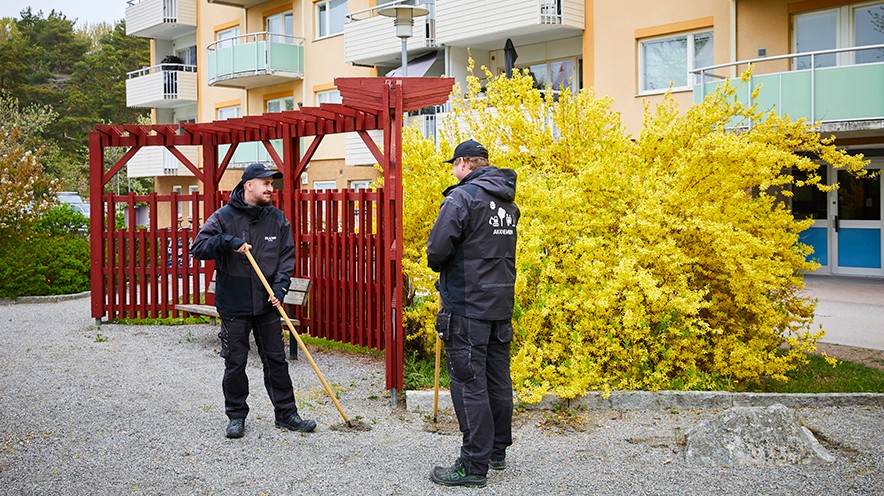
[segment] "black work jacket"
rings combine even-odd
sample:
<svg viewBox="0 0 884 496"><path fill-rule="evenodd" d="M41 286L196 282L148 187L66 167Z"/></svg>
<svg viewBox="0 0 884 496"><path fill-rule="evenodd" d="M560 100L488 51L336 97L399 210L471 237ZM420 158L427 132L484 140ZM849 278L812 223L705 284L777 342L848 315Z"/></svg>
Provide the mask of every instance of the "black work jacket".
<svg viewBox="0 0 884 496"><path fill-rule="evenodd" d="M473 171L458 184L446 189L440 211L427 242L427 257L430 268L441 274L437 286L441 295L443 308L454 314L484 320L504 320L513 317L517 228L520 212L515 203L516 173L512 170L486 166Z"/></svg>
<svg viewBox="0 0 884 496"><path fill-rule="evenodd" d="M251 252L278 299L282 301L288 289L295 262L295 248L290 224L281 211L272 205L264 206L247 205L243 198L243 187L241 182L232 193L229 203L213 213L199 231L190 249L195 258L216 261L215 304L220 316L252 316L274 311L274 307L268 301L269 296L245 255L233 251L246 242L252 246Z"/></svg>

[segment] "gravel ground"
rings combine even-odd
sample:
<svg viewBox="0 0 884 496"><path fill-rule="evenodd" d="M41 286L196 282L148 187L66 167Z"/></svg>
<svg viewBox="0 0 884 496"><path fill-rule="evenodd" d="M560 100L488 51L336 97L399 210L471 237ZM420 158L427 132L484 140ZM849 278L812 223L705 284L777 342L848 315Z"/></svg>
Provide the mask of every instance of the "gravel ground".
<svg viewBox="0 0 884 496"><path fill-rule="evenodd" d="M430 483L427 475L433 464L451 464L459 446L450 412L443 412L438 424L402 406L394 410L384 389L383 361L315 350L313 356L350 418L373 426L369 432L333 430L343 421L306 360L291 362L291 371L302 416L318 420L316 433L304 434L274 429L272 408L263 388L259 359L253 350L248 372L252 385L251 410L244 439L230 440L222 435L226 423L220 386L223 364L217 353L217 328L209 325L173 326L92 326L88 297L59 302L27 303L0 306L2 361L0 365L0 494L105 495L136 494L272 494L377 495L392 494L624 494L647 495L697 494L770 495L817 494L884 494L884 449L882 407L803 408L798 415L837 459L831 464L777 467L704 467L687 465L675 436L719 412L712 410L686 411L639 411L591 410L574 414L530 410L517 413L508 470L490 473L487 489L444 488Z"/></svg>

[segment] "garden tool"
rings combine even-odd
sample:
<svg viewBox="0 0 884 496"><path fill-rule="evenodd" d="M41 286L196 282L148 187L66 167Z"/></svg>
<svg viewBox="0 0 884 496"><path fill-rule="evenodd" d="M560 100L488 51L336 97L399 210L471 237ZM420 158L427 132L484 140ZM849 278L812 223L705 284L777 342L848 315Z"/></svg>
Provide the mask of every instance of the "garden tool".
<svg viewBox="0 0 884 496"><path fill-rule="evenodd" d="M333 402L348 427L353 427L351 423L330 387L312 357L299 335L295 329L293 324L281 305L276 307L284 320L290 331L292 336L296 339L299 347L302 351L320 380L326 392ZM270 295L273 295L273 291L260 269L249 249L246 249L245 254L262 283Z"/></svg>

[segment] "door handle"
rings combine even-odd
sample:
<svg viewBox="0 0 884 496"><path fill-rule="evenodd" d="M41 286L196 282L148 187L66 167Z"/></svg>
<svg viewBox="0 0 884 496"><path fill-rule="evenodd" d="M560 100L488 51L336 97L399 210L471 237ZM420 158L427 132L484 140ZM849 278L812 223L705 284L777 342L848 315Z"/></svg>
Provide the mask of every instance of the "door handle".
<svg viewBox="0 0 884 496"><path fill-rule="evenodd" d="M838 233L840 228L839 216L835 215L837 216L834 216L834 229L836 233Z"/></svg>

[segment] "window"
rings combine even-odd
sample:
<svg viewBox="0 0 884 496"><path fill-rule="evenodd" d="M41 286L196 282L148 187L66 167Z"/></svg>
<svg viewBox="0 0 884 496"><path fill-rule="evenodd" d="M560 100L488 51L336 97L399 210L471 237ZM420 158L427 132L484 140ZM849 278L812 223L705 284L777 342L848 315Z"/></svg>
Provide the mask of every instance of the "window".
<svg viewBox="0 0 884 496"><path fill-rule="evenodd" d="M884 44L884 2L869 2L801 14L793 16L793 53L801 53L849 47ZM884 62L884 49L872 49L851 52L814 55L813 64L815 68L864 63ZM811 56L795 58L794 70L811 69Z"/></svg>
<svg viewBox="0 0 884 496"><path fill-rule="evenodd" d="M342 33L344 28L344 24L347 13L347 0L327 0L316 3L316 27L317 39Z"/></svg>
<svg viewBox="0 0 884 496"><path fill-rule="evenodd" d="M266 105L266 112L279 112L289 110L294 110L294 96L289 96L287 97L277 98L275 99L267 100Z"/></svg>
<svg viewBox="0 0 884 496"><path fill-rule="evenodd" d="M240 34L239 25L231 28L216 32L216 42L222 42L217 44L217 49L229 48L238 43L238 38Z"/></svg>
<svg viewBox="0 0 884 496"><path fill-rule="evenodd" d="M293 13L290 11L285 12L269 16L265 18L266 30L269 34L269 41L272 43L284 43L291 44L293 33Z"/></svg>
<svg viewBox="0 0 884 496"><path fill-rule="evenodd" d="M335 89L336 90L321 91L316 93L316 104L318 105L324 103L342 103L342 98L339 90Z"/></svg>
<svg viewBox="0 0 884 496"><path fill-rule="evenodd" d="M372 181L370 180L355 180L350 182L350 188L355 191L366 190L370 188Z"/></svg>
<svg viewBox="0 0 884 496"><path fill-rule="evenodd" d="M182 60L184 64L196 66L197 64L197 55L196 46L194 45L185 48L176 50L176 55Z"/></svg>
<svg viewBox="0 0 884 496"><path fill-rule="evenodd" d="M538 89L552 88L555 91L559 91L565 87L571 88L574 92L580 89L579 83L576 79L574 70L576 62L573 58L563 60L544 62L527 66L518 67L521 69L527 68L534 79L534 87Z"/></svg>
<svg viewBox="0 0 884 496"><path fill-rule="evenodd" d="M336 188L336 181L332 180L326 180L322 181L313 181L313 189L317 191L321 191L332 190Z"/></svg>
<svg viewBox="0 0 884 496"><path fill-rule="evenodd" d="M217 120L223 120L232 118L236 118L240 117L240 105L234 106L217 108Z"/></svg>
<svg viewBox="0 0 884 496"><path fill-rule="evenodd" d="M713 44L713 31L704 31L684 34L647 39L639 41L639 53L640 93L659 93L667 91L671 86L675 89L688 89L690 85L688 71L698 68L713 65L714 61Z"/></svg>
<svg viewBox="0 0 884 496"><path fill-rule="evenodd" d="M183 213L186 209L186 202L181 201L177 201L177 217L179 221L179 226L183 217ZM172 192L180 196L183 192L183 188L179 185L177 185L172 187Z"/></svg>

